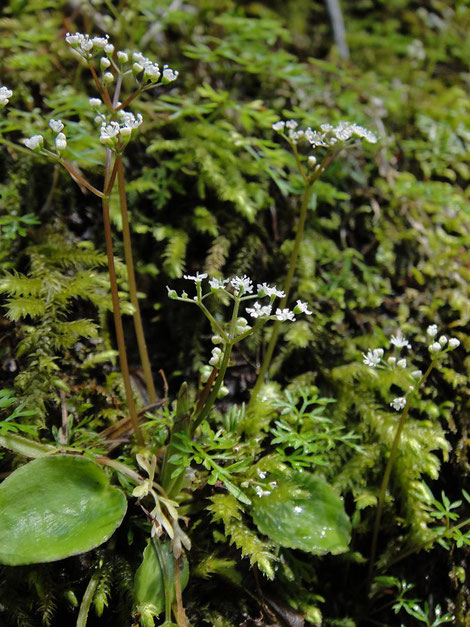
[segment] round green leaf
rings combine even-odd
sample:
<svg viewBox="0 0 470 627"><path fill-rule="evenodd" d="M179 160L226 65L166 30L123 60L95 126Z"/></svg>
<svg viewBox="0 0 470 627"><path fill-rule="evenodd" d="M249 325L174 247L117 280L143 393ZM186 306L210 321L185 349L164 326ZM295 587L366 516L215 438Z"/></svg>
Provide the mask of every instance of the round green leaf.
<svg viewBox="0 0 470 627"><path fill-rule="evenodd" d="M317 554L331 553L336 554L347 551L350 539L351 523L344 510L343 502L333 489L325 481L310 474L297 472L287 477L277 477L277 486L273 489L268 488L263 496L254 498L252 512L253 519L260 531L282 546Z"/></svg>
<svg viewBox="0 0 470 627"><path fill-rule="evenodd" d="M12 473L0 486L0 564L16 565L55 561L90 550L106 541L121 523L127 508L126 496L119 489L110 485L106 474L97 464L85 458L67 455L56 455L47 457L42 457L28 463Z"/></svg>

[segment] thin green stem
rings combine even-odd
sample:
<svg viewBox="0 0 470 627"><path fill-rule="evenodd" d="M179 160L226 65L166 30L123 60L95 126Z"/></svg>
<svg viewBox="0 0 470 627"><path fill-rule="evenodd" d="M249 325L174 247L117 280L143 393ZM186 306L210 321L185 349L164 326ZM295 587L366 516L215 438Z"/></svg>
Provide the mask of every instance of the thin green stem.
<svg viewBox="0 0 470 627"><path fill-rule="evenodd" d="M81 602L79 613L77 620L76 627L86 627L89 610L95 593L99 582L99 573L95 573L91 578L86 589Z"/></svg>
<svg viewBox="0 0 470 627"><path fill-rule="evenodd" d="M214 404L220 389L223 383L234 343L233 338L235 331L239 308L240 300L236 298L232 315L229 332L229 340L225 345L225 349L221 365L213 387L206 401L200 411L195 414L192 420L191 431L191 435L193 435L197 428L209 414Z"/></svg>
<svg viewBox="0 0 470 627"><path fill-rule="evenodd" d="M157 398L146 341L144 333L142 320L138 298L130 233L127 205L125 183L124 170L121 156L116 157L117 167L117 174L120 203L125 260L127 270L130 299L134 309L133 318L139 353L150 404L156 403Z"/></svg>
<svg viewBox="0 0 470 627"><path fill-rule="evenodd" d="M295 241L290 258L288 272L285 282L284 289L285 295L282 299L279 306L281 309L285 308L290 292L293 278L296 268L300 245L303 237L309 202L311 197L314 181L307 184L304 191ZM270 340L254 387L252 392L248 409L258 394L269 368L280 331L280 321L276 320L273 326Z"/></svg>
<svg viewBox="0 0 470 627"><path fill-rule="evenodd" d="M434 366L436 361L432 360L427 370L421 378L412 394L408 396L407 402L400 419L390 451L381 485L375 519L371 544L371 548L368 575L368 587L370 587L374 573L378 537L386 494L394 462L397 454L400 441L405 422L408 415L412 399L427 379Z"/></svg>
<svg viewBox="0 0 470 627"><path fill-rule="evenodd" d="M123 378L129 412L135 435L139 444L144 445L144 440L140 428L133 395L128 364L119 299L118 288L114 259L108 198L103 198L102 204L106 249L111 290L114 322L120 362L121 371Z"/></svg>

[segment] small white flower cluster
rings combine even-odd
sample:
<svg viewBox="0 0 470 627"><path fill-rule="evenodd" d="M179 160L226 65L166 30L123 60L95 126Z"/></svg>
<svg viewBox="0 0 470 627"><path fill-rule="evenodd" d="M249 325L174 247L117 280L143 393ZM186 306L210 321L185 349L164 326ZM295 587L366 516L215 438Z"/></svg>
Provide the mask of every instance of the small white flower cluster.
<svg viewBox="0 0 470 627"><path fill-rule="evenodd" d="M61 120L56 120L51 118L48 123L49 127L56 135L54 143L56 153L60 156L67 146L67 140L65 134L63 133L64 125ZM37 134L23 140L24 145L29 149L35 151L40 151L44 145L44 136Z"/></svg>
<svg viewBox="0 0 470 627"><path fill-rule="evenodd" d="M265 283L257 285L256 293L254 293L254 285L252 279L246 276L237 276L230 279L224 279L212 278L208 280L212 291L232 289L234 297L246 300L269 297L271 302L265 305L257 301L253 303L253 307L247 307L246 312L253 318L262 320L295 321L295 314L301 314L312 315L307 303L297 300L296 305L293 310L286 308L273 308L273 303L275 298L285 298L285 292ZM199 291L203 280L207 278L208 274L199 272L195 275L184 275L185 279L194 281ZM167 287L169 297L173 299L186 300L190 300L188 296L184 291L180 298L176 292ZM240 329L240 334L244 333L247 329ZM194 297L193 301L197 301L198 297Z"/></svg>
<svg viewBox="0 0 470 627"><path fill-rule="evenodd" d="M108 55L112 55L114 51L114 46L109 43L109 35L105 35L104 37L89 37L89 35L77 32L72 34L67 32L65 40L78 55L88 61L90 59L96 54L102 50Z"/></svg>
<svg viewBox="0 0 470 627"><path fill-rule="evenodd" d="M120 144L128 142L133 131L139 127L143 121L142 115L140 113L135 116L133 113L122 110L117 113L120 118L120 122L113 120L110 122L102 121L100 129L100 142L110 148L115 148ZM102 117L97 116L96 120L103 119Z"/></svg>
<svg viewBox="0 0 470 627"><path fill-rule="evenodd" d="M304 140L311 144L312 148L322 147L329 148L334 146L340 142L345 142L355 137L366 140L370 143L377 143L377 137L369 130L357 124L343 121L338 123L335 127L330 124L324 124L320 126L320 130L313 130L309 127L304 130L301 129L297 130L298 123L294 120L280 120L272 125L273 130L283 134L287 131L287 135L289 139L293 144L297 144L300 140ZM314 162L308 165L314 165Z"/></svg>
<svg viewBox="0 0 470 627"><path fill-rule="evenodd" d="M100 58L100 67L103 72L102 80L105 85L112 83L114 80L114 76L112 72L107 70L112 66L119 73L123 73L132 72L136 78L139 74L143 74L143 82L152 85L160 80L163 85L174 81L178 76L178 71L172 69L165 64L161 72L158 63L154 63L140 52L133 52L131 61L132 65L127 68L121 67L130 62L129 53L124 51L116 51L116 59L121 66L120 68L113 62L113 56L115 49L113 45L109 43L109 34L102 37L91 37L78 32L73 34L67 33L65 38L66 42L70 45L73 51L88 62L95 56L103 51L106 54Z"/></svg>
<svg viewBox="0 0 470 627"><path fill-rule="evenodd" d="M5 86L1 86L0 89L0 108L4 107L8 104L9 100L13 94L12 90L9 89Z"/></svg>
<svg viewBox="0 0 470 627"><path fill-rule="evenodd" d="M460 345L460 341L456 338L452 337L449 340L445 335L441 335L437 340L435 339L438 333L438 328L436 324L428 325L427 331L427 335L434 341L427 347L431 354L436 355L439 353L445 352L456 349Z"/></svg>
<svg viewBox="0 0 470 627"><path fill-rule="evenodd" d="M440 336L438 340L434 340L438 333L438 326L434 324L427 327L427 334L433 341L427 348L433 356L455 349L460 345L460 341L456 338L448 339L445 335ZM383 360L384 354L384 350L380 348L375 349L369 349L367 353L363 353L363 363L367 366L373 368L384 367L385 363ZM399 329L396 335L392 335L391 340L391 344L400 350L403 348L412 349L411 344L403 335L402 331ZM414 386L410 386L408 392L405 396L394 398L390 404L393 409L400 411L406 407L408 394L414 390ZM387 367L405 369L407 368L407 362L405 358L399 358L396 356L389 356L386 361ZM423 375L422 370L413 370L410 374L414 379L419 380Z"/></svg>

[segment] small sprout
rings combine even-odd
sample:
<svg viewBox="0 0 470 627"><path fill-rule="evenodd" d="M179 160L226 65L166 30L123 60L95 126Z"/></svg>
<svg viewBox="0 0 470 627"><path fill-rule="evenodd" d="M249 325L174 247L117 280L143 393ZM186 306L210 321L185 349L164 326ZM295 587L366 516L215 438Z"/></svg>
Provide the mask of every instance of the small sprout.
<svg viewBox="0 0 470 627"><path fill-rule="evenodd" d="M168 297L171 299L177 299L178 296L176 291L172 289L170 289L167 285L166 288L168 292Z"/></svg>

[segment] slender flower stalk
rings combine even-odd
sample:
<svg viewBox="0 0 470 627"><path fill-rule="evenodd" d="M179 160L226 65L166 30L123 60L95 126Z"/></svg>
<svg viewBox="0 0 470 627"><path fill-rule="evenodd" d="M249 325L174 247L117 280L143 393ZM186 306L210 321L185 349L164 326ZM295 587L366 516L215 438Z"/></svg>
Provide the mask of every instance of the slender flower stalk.
<svg viewBox="0 0 470 627"><path fill-rule="evenodd" d="M384 473L380 489L378 502L374 524L371 546L368 575L368 585L370 586L374 572L378 537L386 494L392 470L397 454L402 432L409 412L411 402L413 398L425 382L433 369L437 360L433 359L411 394L408 395L405 407L401 416L399 422L390 451L386 467Z"/></svg>
<svg viewBox="0 0 470 627"><path fill-rule="evenodd" d="M293 120L284 121L280 120L272 125L273 130L279 133L289 144L292 150L298 171L305 185L293 249L289 261L287 274L284 287L285 295L279 304L281 310L285 307L291 290L293 278L295 274L299 252L304 233L309 203L312 195L313 186L349 140L356 138L362 138L371 143L376 143L377 139L373 133L360 126L346 122L341 122L335 127L328 124L322 125L320 131L314 131L309 127L304 130L297 130L297 122ZM271 336L248 406L248 411L251 409L268 372L279 335L281 319L274 324ZM304 141L310 144L313 149L326 148L327 152L320 164L316 165L316 159L315 155L310 155L307 161L309 169L307 171L303 166L297 145L299 141Z"/></svg>
<svg viewBox="0 0 470 627"><path fill-rule="evenodd" d="M117 165L117 174L121 213L125 261L127 269L130 299L134 309L133 318L139 353L142 366L150 404L154 404L157 398L146 341L145 338L137 292L135 273L128 216L125 185L124 170L121 156L116 156Z"/></svg>

